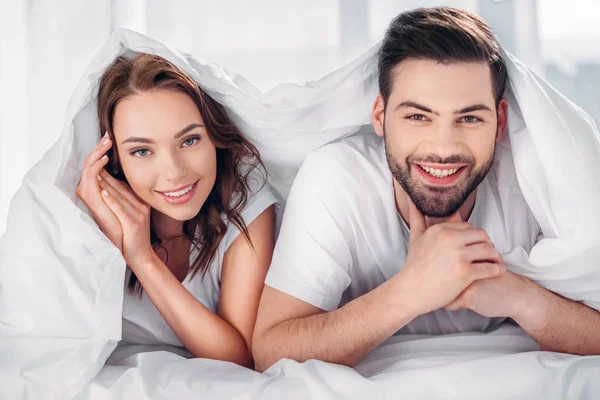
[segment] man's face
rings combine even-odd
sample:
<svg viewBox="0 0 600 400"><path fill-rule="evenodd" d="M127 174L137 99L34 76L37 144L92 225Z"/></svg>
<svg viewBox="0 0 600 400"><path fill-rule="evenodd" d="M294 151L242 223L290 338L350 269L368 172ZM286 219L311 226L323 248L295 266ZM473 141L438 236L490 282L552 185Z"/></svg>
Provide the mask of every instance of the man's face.
<svg viewBox="0 0 600 400"><path fill-rule="evenodd" d="M387 105L384 109L381 98L376 102L373 113L374 125L379 134L384 136L387 162L394 177L422 213L428 217L444 218L456 212L474 189L480 184L492 166L496 143L500 140L506 118L506 103L503 99L497 111L492 86L491 71L486 63L441 63L430 60L407 60L396 66L391 75L393 86Z"/></svg>

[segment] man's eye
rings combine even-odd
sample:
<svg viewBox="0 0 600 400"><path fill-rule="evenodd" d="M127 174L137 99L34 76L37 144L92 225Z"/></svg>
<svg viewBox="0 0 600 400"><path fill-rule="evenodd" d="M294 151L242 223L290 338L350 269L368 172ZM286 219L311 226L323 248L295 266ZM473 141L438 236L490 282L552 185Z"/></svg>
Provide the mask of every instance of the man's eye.
<svg viewBox="0 0 600 400"><path fill-rule="evenodd" d="M466 116L461 118L461 121L467 123L472 123L481 122L481 119L478 118L473 116Z"/></svg>
<svg viewBox="0 0 600 400"><path fill-rule="evenodd" d="M411 120L419 121L423 121L427 120L427 117L421 114L412 114L414 115L409 115L407 118Z"/></svg>

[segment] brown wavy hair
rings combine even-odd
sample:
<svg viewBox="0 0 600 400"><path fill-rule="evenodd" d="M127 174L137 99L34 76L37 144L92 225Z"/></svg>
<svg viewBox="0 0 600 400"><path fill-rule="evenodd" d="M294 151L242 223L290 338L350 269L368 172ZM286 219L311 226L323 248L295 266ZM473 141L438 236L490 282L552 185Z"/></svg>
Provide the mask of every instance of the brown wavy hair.
<svg viewBox="0 0 600 400"><path fill-rule="evenodd" d="M97 110L101 134L107 131L113 143L112 149L106 154L111 158L106 170L115 178L127 182L120 165L118 151L114 140L113 123L114 112L119 101L136 93L159 89L178 90L188 95L197 106L203 119L208 135L216 147L217 174L214 186L197 215L183 224L183 236L187 237L199 252L189 266L188 271L192 278L199 272L204 276L227 230L225 219L234 224L251 244L246 224L241 216L241 212L246 204L250 190L249 181L251 172L258 169L266 180L266 169L255 146L248 141L228 116L225 108L213 99L180 69L162 57L149 54L139 54L130 59L123 56L118 57L108 68L101 78L98 97ZM141 295L144 290L132 270L127 287L128 292ZM161 248L167 252L161 239L157 236L154 222L151 217L150 225L151 235L150 240L155 251Z"/></svg>

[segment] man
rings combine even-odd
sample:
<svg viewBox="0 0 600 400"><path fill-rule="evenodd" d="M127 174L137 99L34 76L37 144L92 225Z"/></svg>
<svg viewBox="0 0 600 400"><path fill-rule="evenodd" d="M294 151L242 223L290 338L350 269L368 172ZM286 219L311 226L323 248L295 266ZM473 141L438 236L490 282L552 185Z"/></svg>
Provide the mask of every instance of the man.
<svg viewBox="0 0 600 400"><path fill-rule="evenodd" d="M513 318L544 350L582 354L600 354L600 316L597 311L563 298L506 269L500 254L521 246L527 253L542 236L539 226L528 207L516 181L503 176L495 159L496 145L502 140L507 120L507 102L502 98L507 80L505 63L489 26L481 18L464 11L448 8L419 9L399 15L389 26L379 54L379 94L371 114L375 133L358 134L321 148L307 157L290 192L284 219L263 294L253 341L253 351L257 369L263 371L283 357L302 361L313 359L354 366L394 333L444 334L494 329L507 318Z"/></svg>

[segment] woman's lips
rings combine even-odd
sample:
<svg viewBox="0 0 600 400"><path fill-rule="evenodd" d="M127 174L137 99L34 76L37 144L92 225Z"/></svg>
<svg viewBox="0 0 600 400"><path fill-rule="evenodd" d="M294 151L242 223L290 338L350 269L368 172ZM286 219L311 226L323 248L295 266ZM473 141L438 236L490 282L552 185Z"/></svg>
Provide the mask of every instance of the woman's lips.
<svg viewBox="0 0 600 400"><path fill-rule="evenodd" d="M184 194L180 196L168 196L162 192L157 191L166 202L172 205L177 205L184 204L192 198L195 193L197 187L198 181L196 181L192 186L191 190ZM189 187L189 185L183 187L175 192Z"/></svg>

